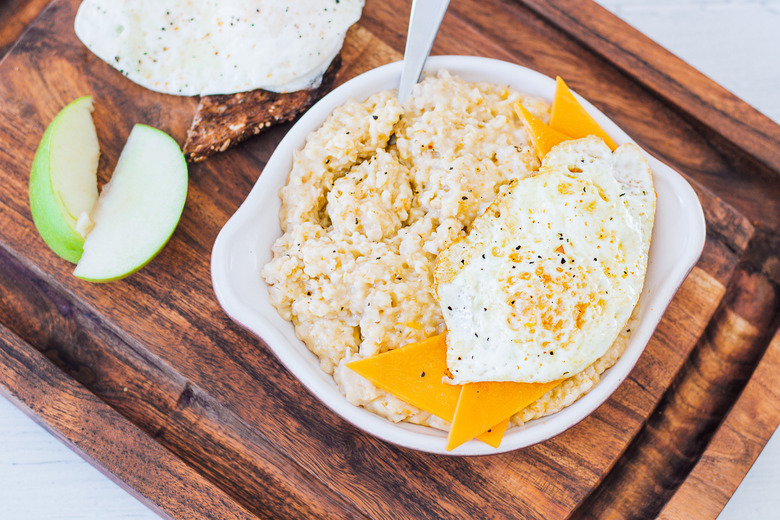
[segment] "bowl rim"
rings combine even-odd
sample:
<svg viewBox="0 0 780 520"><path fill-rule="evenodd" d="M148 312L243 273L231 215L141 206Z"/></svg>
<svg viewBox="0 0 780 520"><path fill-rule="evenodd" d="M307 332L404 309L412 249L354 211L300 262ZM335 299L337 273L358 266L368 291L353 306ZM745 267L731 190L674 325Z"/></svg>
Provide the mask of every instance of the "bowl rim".
<svg viewBox="0 0 780 520"><path fill-rule="evenodd" d="M282 363L312 394L330 409L358 428L388 442L411 449L445 455L486 455L507 452L539 443L567 430L588 416L607 400L633 369L673 297L700 257L706 237L704 214L695 192L681 175L645 151L658 192L658 180L664 180L664 193L670 189L680 211L684 212L686 226L677 226L687 232L684 242L676 245L677 260L672 270L649 295L647 279L638 306L646 306L624 352L613 366L602 374L596 386L569 406L551 415L530 421L523 426L508 431L499 447L495 449L474 439L451 451L445 451L446 433L429 427L393 422L348 402L336 389L331 377L315 367L321 374L310 374L311 359L307 359L299 352L300 345L293 345L276 318L258 314L242 301L231 274L236 261L250 261L257 252L252 244L246 244L237 255L231 247L240 242L244 227L251 225L259 204L281 177L284 185L291 169L280 170L292 160L292 153L304 144L306 135L318 128L333 110L353 98L364 99L375 92L397 87L402 61L378 67L349 80L325 96L306 112L287 133L272 154L257 181L244 201L219 232L212 250L211 267L213 288L220 304L231 319L263 341ZM556 81L533 70L509 62L476 56L433 56L428 59L425 69L428 73L443 69L471 81L482 76L482 81L508 85L530 95L551 101ZM577 99L618 144L634 142L622 129L575 92ZM277 215L273 240L282 235ZM657 242L654 228L648 270L654 254L653 243ZM660 220L656 209L656 228ZM277 198L278 188L272 195Z"/></svg>

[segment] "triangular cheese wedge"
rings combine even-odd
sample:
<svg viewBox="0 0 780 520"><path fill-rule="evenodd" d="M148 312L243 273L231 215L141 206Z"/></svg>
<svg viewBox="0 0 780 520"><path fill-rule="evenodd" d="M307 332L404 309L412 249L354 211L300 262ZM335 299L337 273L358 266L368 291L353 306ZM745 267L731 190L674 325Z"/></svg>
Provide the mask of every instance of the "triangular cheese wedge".
<svg viewBox="0 0 780 520"><path fill-rule="evenodd" d="M498 421L509 418L527 406L541 397L551 389L558 385L562 381L554 381L547 383L483 382L465 384L462 389L447 442L446 449L451 450L472 439Z"/></svg>
<svg viewBox="0 0 780 520"><path fill-rule="evenodd" d="M371 357L351 362L347 366L379 387L391 393L404 401L452 423L461 391L461 386L444 383L443 379L448 373L446 361L446 344L445 333ZM498 447L508 424L505 418L501 418L477 433L478 439L494 447Z"/></svg>
<svg viewBox="0 0 780 520"><path fill-rule="evenodd" d="M549 126L532 114L524 107L519 102L515 106L515 110L521 120L523 120L532 140L536 152L540 160L549 152L552 147L562 142L572 140L571 137Z"/></svg>
<svg viewBox="0 0 780 520"><path fill-rule="evenodd" d="M495 448L499 447L509 423L509 418L507 418L476 437L478 439Z"/></svg>
<svg viewBox="0 0 780 520"><path fill-rule="evenodd" d="M583 138L592 135L602 138L613 152L618 146L587 112L577 100L562 79L557 77L556 91L552 107L550 125L553 129L571 136L573 138Z"/></svg>
<svg viewBox="0 0 780 520"><path fill-rule="evenodd" d="M347 366L379 387L391 393L404 401L447 421L452 421L460 392L460 386L446 384L441 380L447 374L445 333L374 356L351 362ZM487 430L492 425L488 425L483 431Z"/></svg>

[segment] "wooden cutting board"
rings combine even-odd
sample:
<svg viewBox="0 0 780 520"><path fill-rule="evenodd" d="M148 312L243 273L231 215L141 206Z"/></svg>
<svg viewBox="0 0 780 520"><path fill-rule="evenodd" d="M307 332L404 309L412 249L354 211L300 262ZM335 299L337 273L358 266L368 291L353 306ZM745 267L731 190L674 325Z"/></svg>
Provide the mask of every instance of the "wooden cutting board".
<svg viewBox="0 0 780 520"><path fill-rule="evenodd" d="M170 243L150 265L126 280L97 286L72 277L71 266L47 250L32 223L26 194L31 160L45 127L63 105L83 94L95 96L95 120L102 150L99 175L105 181L133 124L142 122L165 130L182 144L197 100L156 94L132 84L85 49L71 31L78 0L54 0L0 63L0 374L0 389L76 450L105 469L164 516L175 518L525 518L716 517L780 420L780 394L772 382L780 361L778 322L780 267L780 127L588 0L452 1L433 54L474 54L507 60L565 79L650 151L688 177L700 196L709 228L704 254L673 301L631 376L599 410L570 430L542 444L507 454L466 458L429 455L399 448L364 434L328 410L276 361L264 344L230 321L216 302L210 283L209 256L217 232L247 195L288 126L274 128L235 149L190 167L190 191L182 220ZM410 3L368 1L359 24L347 36L338 82L400 57Z"/></svg>

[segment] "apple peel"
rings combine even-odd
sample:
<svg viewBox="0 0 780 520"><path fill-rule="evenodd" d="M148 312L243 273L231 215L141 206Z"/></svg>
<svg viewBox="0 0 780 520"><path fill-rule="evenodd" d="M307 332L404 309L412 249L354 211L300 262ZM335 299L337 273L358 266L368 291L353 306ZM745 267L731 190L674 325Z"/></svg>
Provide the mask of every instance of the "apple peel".
<svg viewBox="0 0 780 520"><path fill-rule="evenodd" d="M176 141L160 130L144 125L134 127L122 152L111 180L98 196L97 171L100 149L92 116L93 104L91 96L84 96L70 103L57 114L44 132L32 165L29 186L29 197L32 217L37 230L48 246L63 259L77 264L73 274L88 281L102 282L119 279L134 273L148 263L165 245L178 224L186 200L188 179L187 163Z"/></svg>
<svg viewBox="0 0 780 520"><path fill-rule="evenodd" d="M99 146L91 113L93 109L91 96L85 96L75 100L62 109L47 127L34 157L29 183L29 197L32 217L37 230L48 246L59 256L72 263L77 263L82 254L85 234L90 225L89 213L98 199L97 180L96 174L99 156Z"/></svg>
<svg viewBox="0 0 780 520"><path fill-rule="evenodd" d="M105 185L92 214L94 226L87 236L83 247L84 251L73 274L88 281L99 282L113 281L127 276L139 270L155 257L172 235L178 223L186 200L188 177L186 161L177 143L168 134L149 126L138 124L133 129L122 152L110 182Z"/></svg>

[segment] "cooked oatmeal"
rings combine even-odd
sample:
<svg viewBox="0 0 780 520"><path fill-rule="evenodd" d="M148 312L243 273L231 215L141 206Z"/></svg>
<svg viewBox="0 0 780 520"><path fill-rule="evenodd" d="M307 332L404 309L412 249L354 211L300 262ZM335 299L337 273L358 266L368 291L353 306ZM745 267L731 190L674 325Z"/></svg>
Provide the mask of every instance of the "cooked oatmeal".
<svg viewBox="0 0 780 520"><path fill-rule="evenodd" d="M424 79L403 106L392 91L378 92L363 102L350 102L336 110L321 128L309 135L303 149L297 152L287 185L281 191L280 220L283 234L273 246L273 258L261 271L269 286L270 300L282 317L293 322L298 337L318 356L322 370L332 375L348 401L394 421L406 421L447 429L449 424L396 398L345 367L347 363L433 336L444 331L444 322L433 289L433 271L437 255L456 238L467 234L471 224L510 180L534 174L540 166L523 125L514 114L513 104L519 102L544 121L549 120L549 104L503 86L486 83L469 83L444 71ZM517 424L561 410L593 387L624 350L628 337L624 330L606 354L582 372L570 378L514 417Z"/></svg>

